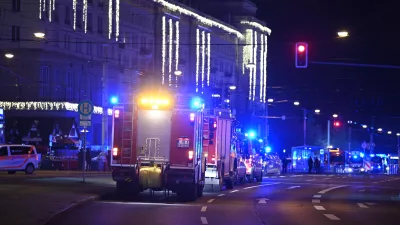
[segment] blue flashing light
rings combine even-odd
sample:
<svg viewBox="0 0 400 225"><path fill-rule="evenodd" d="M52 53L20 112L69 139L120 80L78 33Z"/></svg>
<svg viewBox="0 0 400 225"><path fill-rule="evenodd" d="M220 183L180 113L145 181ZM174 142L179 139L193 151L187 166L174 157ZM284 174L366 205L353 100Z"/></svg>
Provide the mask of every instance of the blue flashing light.
<svg viewBox="0 0 400 225"><path fill-rule="evenodd" d="M364 157L364 153L360 153L360 157L363 158Z"/></svg>
<svg viewBox="0 0 400 225"><path fill-rule="evenodd" d="M254 131L250 131L248 134L250 138L255 138L256 137L256 133Z"/></svg>
<svg viewBox="0 0 400 225"><path fill-rule="evenodd" d="M244 137L248 137L248 133L243 134L246 136Z"/></svg>
<svg viewBox="0 0 400 225"><path fill-rule="evenodd" d="M375 154L370 154L370 157L375 157Z"/></svg>
<svg viewBox="0 0 400 225"><path fill-rule="evenodd" d="M261 139L258 140L260 144L261 143L264 141Z"/></svg>
<svg viewBox="0 0 400 225"><path fill-rule="evenodd" d="M118 102L118 97L114 96L113 97L112 96L110 100L111 104L117 104Z"/></svg>
<svg viewBox="0 0 400 225"><path fill-rule="evenodd" d="M356 159L359 157L357 155L353 155L353 158Z"/></svg>
<svg viewBox="0 0 400 225"><path fill-rule="evenodd" d="M202 100L199 98L193 98L191 102L191 108L196 109L200 109L202 106Z"/></svg>
<svg viewBox="0 0 400 225"><path fill-rule="evenodd" d="M271 147L267 146L266 149L267 154L268 153L271 152Z"/></svg>

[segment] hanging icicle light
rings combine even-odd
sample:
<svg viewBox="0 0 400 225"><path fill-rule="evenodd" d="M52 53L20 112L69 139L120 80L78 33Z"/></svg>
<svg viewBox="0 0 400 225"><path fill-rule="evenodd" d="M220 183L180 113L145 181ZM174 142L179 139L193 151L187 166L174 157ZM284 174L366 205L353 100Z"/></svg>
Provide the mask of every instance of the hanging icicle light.
<svg viewBox="0 0 400 225"><path fill-rule="evenodd" d="M267 58L268 42L268 36L266 35L264 35L264 61L263 59L264 67L263 65L264 73L264 79L263 86L264 84L263 90L264 88L264 92L263 96L264 96L263 102L266 103L266 99L267 83Z"/></svg>
<svg viewBox="0 0 400 225"><path fill-rule="evenodd" d="M166 83L165 82L165 72L166 54L166 18L164 15L162 18L162 84Z"/></svg>
<svg viewBox="0 0 400 225"><path fill-rule="evenodd" d="M175 70L178 71L179 69L179 56L180 40L180 33L179 29L180 29L179 25L179 21L176 21L175 23L176 29L176 35L175 52ZM175 87L179 86L178 85L178 76L175 75L176 82L174 83L176 84Z"/></svg>
<svg viewBox="0 0 400 225"><path fill-rule="evenodd" d="M173 23L172 19L169 19L169 52L168 56L169 64L169 86L173 85L172 84L172 69L173 51Z"/></svg>
<svg viewBox="0 0 400 225"><path fill-rule="evenodd" d="M73 29L76 30L76 21L77 17L76 19L77 11L77 0L73 0L72 5L73 3ZM44 1L46 0L42 0Z"/></svg>
<svg viewBox="0 0 400 225"><path fill-rule="evenodd" d="M257 48L258 46L257 33L258 32L254 31L254 50L253 61L254 65L253 82L253 90L252 99L254 102L256 93L257 77Z"/></svg>
<svg viewBox="0 0 400 225"><path fill-rule="evenodd" d="M52 0L53 2L52 6L54 7L52 8L54 12L55 10L55 8L56 0Z"/></svg>
<svg viewBox="0 0 400 225"><path fill-rule="evenodd" d="M260 97L259 101L262 102L263 102L263 98L264 82L264 67L263 69L264 63L264 38L263 34L260 34L260 48L261 46L260 55Z"/></svg>
<svg viewBox="0 0 400 225"><path fill-rule="evenodd" d="M243 55L242 72L244 76L246 72L245 70L247 65L251 62L252 48L250 44L251 42L251 35L252 31L251 29L247 29L245 33L245 45L243 48Z"/></svg>
<svg viewBox="0 0 400 225"><path fill-rule="evenodd" d="M53 21L52 20L52 0L49 0L49 8L48 10L49 22Z"/></svg>
<svg viewBox="0 0 400 225"><path fill-rule="evenodd" d="M206 39L205 32L206 31L202 31L202 37L201 35L202 42L201 40L202 44L202 54L201 52L202 58L201 66L202 82L202 94L204 90L205 71L205 51L206 45L205 47L206 42L205 37Z"/></svg>
<svg viewBox="0 0 400 225"><path fill-rule="evenodd" d="M119 26L120 17L119 19L120 15L120 0L116 0L116 12L115 17L116 25L115 23L116 29L116 41L120 40L119 39L119 35L120 31Z"/></svg>
<svg viewBox="0 0 400 225"><path fill-rule="evenodd" d="M254 64L253 55L254 52L253 51L254 44L253 41L254 40L253 35L253 30L251 30L250 33L249 51L250 59L250 63L253 64ZM249 88L250 92L249 96L249 100L253 100L252 99L253 90L252 92L253 86L253 78L254 66L252 66L250 70L250 84L249 82L250 87Z"/></svg>
<svg viewBox="0 0 400 225"><path fill-rule="evenodd" d="M199 90L199 63L200 57L199 59L200 51L200 31L198 28L196 31L196 73L195 71L196 75L196 92L200 91Z"/></svg>
<svg viewBox="0 0 400 225"><path fill-rule="evenodd" d="M211 33L207 33L207 86L210 86L210 78L211 62Z"/></svg>
<svg viewBox="0 0 400 225"><path fill-rule="evenodd" d="M109 0L108 18L108 22L109 22L108 27L109 29L108 28L109 32L109 39L111 39L112 31L113 12L113 0ZM75 1L77 0L73 0Z"/></svg>
<svg viewBox="0 0 400 225"><path fill-rule="evenodd" d="M83 16L84 28L84 32L87 33L87 21L88 5L88 0L83 0Z"/></svg>

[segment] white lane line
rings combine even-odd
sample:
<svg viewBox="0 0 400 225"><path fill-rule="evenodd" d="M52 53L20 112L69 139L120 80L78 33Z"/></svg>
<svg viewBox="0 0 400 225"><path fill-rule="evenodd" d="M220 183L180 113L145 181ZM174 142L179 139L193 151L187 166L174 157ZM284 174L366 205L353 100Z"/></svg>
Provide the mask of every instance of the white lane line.
<svg viewBox="0 0 400 225"><path fill-rule="evenodd" d="M370 205L375 205L377 203L372 203L368 202L365 204Z"/></svg>
<svg viewBox="0 0 400 225"><path fill-rule="evenodd" d="M323 215L332 220L339 220L341 219L336 216L332 214L325 214Z"/></svg>
<svg viewBox="0 0 400 225"><path fill-rule="evenodd" d="M288 190L298 188L300 188L300 186L292 186L287 188Z"/></svg>
<svg viewBox="0 0 400 225"><path fill-rule="evenodd" d="M218 197L221 197L225 195L226 194L219 194Z"/></svg>
<svg viewBox="0 0 400 225"><path fill-rule="evenodd" d="M361 203L357 203L357 205L361 208L370 208L366 205Z"/></svg>
<svg viewBox="0 0 400 225"><path fill-rule="evenodd" d="M216 199L211 199L207 201L207 203L211 203Z"/></svg>
<svg viewBox="0 0 400 225"><path fill-rule="evenodd" d="M314 195L313 198L321 198L323 196L321 195Z"/></svg>
<svg viewBox="0 0 400 225"><path fill-rule="evenodd" d="M365 192L367 190L364 189L362 189L357 192Z"/></svg>
<svg viewBox="0 0 400 225"><path fill-rule="evenodd" d="M332 178L323 178L323 180L327 180Z"/></svg>
<svg viewBox="0 0 400 225"><path fill-rule="evenodd" d="M246 187L242 189L250 189L258 187L268 186L272 185L281 184L278 182L276 183L270 183L258 185Z"/></svg>
<svg viewBox="0 0 400 225"><path fill-rule="evenodd" d="M312 203L317 204L321 203L320 202L320 199L312 199Z"/></svg>
<svg viewBox="0 0 400 225"><path fill-rule="evenodd" d="M282 178L287 177L285 176L278 176Z"/></svg>
<svg viewBox="0 0 400 225"><path fill-rule="evenodd" d="M322 206L315 206L313 207L317 210L327 210Z"/></svg>
<svg viewBox="0 0 400 225"><path fill-rule="evenodd" d="M251 186L243 188L244 189L249 189L254 188L259 186Z"/></svg>
<svg viewBox="0 0 400 225"><path fill-rule="evenodd" d="M201 220L202 224L208 224L207 218L205 217L201 217Z"/></svg>
<svg viewBox="0 0 400 225"><path fill-rule="evenodd" d="M311 179L309 180L305 180L308 181L315 181L317 179Z"/></svg>
<svg viewBox="0 0 400 225"><path fill-rule="evenodd" d="M348 186L346 185L340 185L342 186L337 186L322 190L317 193L321 194L324 194L332 190L344 187Z"/></svg>
<svg viewBox="0 0 400 225"><path fill-rule="evenodd" d="M229 193L234 193L240 191L238 190L234 190Z"/></svg>
<svg viewBox="0 0 400 225"><path fill-rule="evenodd" d="M207 206L203 206L202 205L201 212L206 212L207 208Z"/></svg>

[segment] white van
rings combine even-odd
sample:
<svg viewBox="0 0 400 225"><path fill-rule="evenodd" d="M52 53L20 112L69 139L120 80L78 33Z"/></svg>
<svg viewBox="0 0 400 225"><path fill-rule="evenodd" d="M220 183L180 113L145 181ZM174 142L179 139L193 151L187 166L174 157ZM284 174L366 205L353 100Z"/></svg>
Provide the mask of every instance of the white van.
<svg viewBox="0 0 400 225"><path fill-rule="evenodd" d="M38 167L39 162L39 158L35 147L31 145L0 145L0 170L6 171L10 174L14 174L17 171L25 171L26 174L32 174Z"/></svg>

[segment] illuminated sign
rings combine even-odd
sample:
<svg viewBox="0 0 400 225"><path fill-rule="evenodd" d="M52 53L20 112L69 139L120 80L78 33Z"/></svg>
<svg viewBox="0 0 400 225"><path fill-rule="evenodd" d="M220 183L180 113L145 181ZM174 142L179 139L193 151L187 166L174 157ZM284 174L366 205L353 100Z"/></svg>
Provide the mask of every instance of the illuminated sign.
<svg viewBox="0 0 400 225"><path fill-rule="evenodd" d="M177 147L180 148L189 148L189 144L190 144L189 138L178 138L177 143Z"/></svg>

